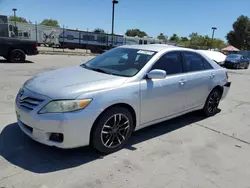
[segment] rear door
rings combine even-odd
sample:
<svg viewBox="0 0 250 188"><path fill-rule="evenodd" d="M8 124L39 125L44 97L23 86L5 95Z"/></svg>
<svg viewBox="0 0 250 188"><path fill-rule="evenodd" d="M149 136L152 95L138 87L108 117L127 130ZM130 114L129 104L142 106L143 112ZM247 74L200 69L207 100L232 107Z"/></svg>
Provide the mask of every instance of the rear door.
<svg viewBox="0 0 250 188"><path fill-rule="evenodd" d="M187 96L186 105L186 110L191 110L189 109L195 108L199 106L204 105L206 99L214 85L215 72L213 68L210 64L209 62L198 53L189 51L183 51L182 53L184 61L184 69L186 73L186 98Z"/></svg>

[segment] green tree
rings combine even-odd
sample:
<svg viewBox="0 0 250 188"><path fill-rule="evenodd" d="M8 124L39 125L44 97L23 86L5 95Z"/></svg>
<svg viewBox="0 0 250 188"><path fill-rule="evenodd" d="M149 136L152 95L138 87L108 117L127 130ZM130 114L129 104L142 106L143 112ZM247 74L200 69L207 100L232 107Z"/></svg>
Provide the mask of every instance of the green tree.
<svg viewBox="0 0 250 188"><path fill-rule="evenodd" d="M221 49L225 47L226 47L226 45L224 41L220 39L213 39L213 41L211 47L212 48L217 48Z"/></svg>
<svg viewBox="0 0 250 188"><path fill-rule="evenodd" d="M104 30L100 28L97 28L93 30L93 32L98 33L103 33L104 35L105 31Z"/></svg>
<svg viewBox="0 0 250 188"><path fill-rule="evenodd" d="M187 47L185 46L189 46L189 39L186 37L180 37L179 45L182 46Z"/></svg>
<svg viewBox="0 0 250 188"><path fill-rule="evenodd" d="M183 42L188 42L189 41L187 37L181 37L180 41Z"/></svg>
<svg viewBox="0 0 250 188"><path fill-rule="evenodd" d="M28 22L25 18L21 17L17 17L11 16L9 17L9 21L17 22L28 23Z"/></svg>
<svg viewBox="0 0 250 188"><path fill-rule="evenodd" d="M57 20L49 19L44 19L40 24L40 25L44 25L49 26L59 27L59 24Z"/></svg>
<svg viewBox="0 0 250 188"><path fill-rule="evenodd" d="M125 35L135 37L135 36L142 37L147 36L146 32L142 31L139 29L128 29L125 34Z"/></svg>
<svg viewBox="0 0 250 188"><path fill-rule="evenodd" d="M162 33L160 33L157 37L157 39L161 40L166 41L168 37Z"/></svg>
<svg viewBox="0 0 250 188"><path fill-rule="evenodd" d="M174 34L170 37L169 41L172 42L179 42L180 41L180 37L176 34Z"/></svg>
<svg viewBox="0 0 250 188"><path fill-rule="evenodd" d="M233 30L231 31L227 34L226 38L228 41L228 43L240 49L250 49L250 20L247 16L241 15L233 24Z"/></svg>
<svg viewBox="0 0 250 188"><path fill-rule="evenodd" d="M199 45L201 42L201 36L196 32L197 33L192 33L189 35L190 43L190 44L195 45Z"/></svg>

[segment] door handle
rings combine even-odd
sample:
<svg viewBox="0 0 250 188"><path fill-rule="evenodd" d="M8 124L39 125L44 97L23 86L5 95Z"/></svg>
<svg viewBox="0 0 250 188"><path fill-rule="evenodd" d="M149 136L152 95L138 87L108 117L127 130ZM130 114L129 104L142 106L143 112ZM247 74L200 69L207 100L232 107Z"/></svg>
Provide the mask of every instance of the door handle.
<svg viewBox="0 0 250 188"><path fill-rule="evenodd" d="M180 85L184 85L186 82L186 80L185 79L181 79L179 82Z"/></svg>
<svg viewBox="0 0 250 188"><path fill-rule="evenodd" d="M210 77L211 79L215 77L215 73L211 73Z"/></svg>

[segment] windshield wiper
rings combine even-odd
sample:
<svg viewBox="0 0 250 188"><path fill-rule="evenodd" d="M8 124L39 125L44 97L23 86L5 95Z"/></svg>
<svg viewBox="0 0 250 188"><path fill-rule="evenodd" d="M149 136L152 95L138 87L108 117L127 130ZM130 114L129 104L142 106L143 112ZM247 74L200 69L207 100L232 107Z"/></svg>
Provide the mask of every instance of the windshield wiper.
<svg viewBox="0 0 250 188"><path fill-rule="evenodd" d="M99 68L92 68L88 67L89 69L99 72L109 74L113 74L109 72Z"/></svg>
<svg viewBox="0 0 250 188"><path fill-rule="evenodd" d="M121 76L120 74L112 73L108 71L98 68L96 68L90 67L84 64L80 65L80 66L85 68L91 70L98 72L112 75Z"/></svg>
<svg viewBox="0 0 250 188"><path fill-rule="evenodd" d="M90 67L84 64L81 65L81 66L87 69L92 70L97 72L109 74L113 75L113 74L109 72L99 68Z"/></svg>

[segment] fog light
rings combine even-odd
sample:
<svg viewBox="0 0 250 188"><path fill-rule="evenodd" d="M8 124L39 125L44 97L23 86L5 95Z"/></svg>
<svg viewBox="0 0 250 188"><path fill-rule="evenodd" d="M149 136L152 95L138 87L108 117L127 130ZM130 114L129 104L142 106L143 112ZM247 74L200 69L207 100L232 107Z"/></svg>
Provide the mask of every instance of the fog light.
<svg viewBox="0 0 250 188"><path fill-rule="evenodd" d="M63 142L64 136L63 138L63 134L59 133L52 133L49 138L49 139L53 141L60 142L60 143Z"/></svg>

